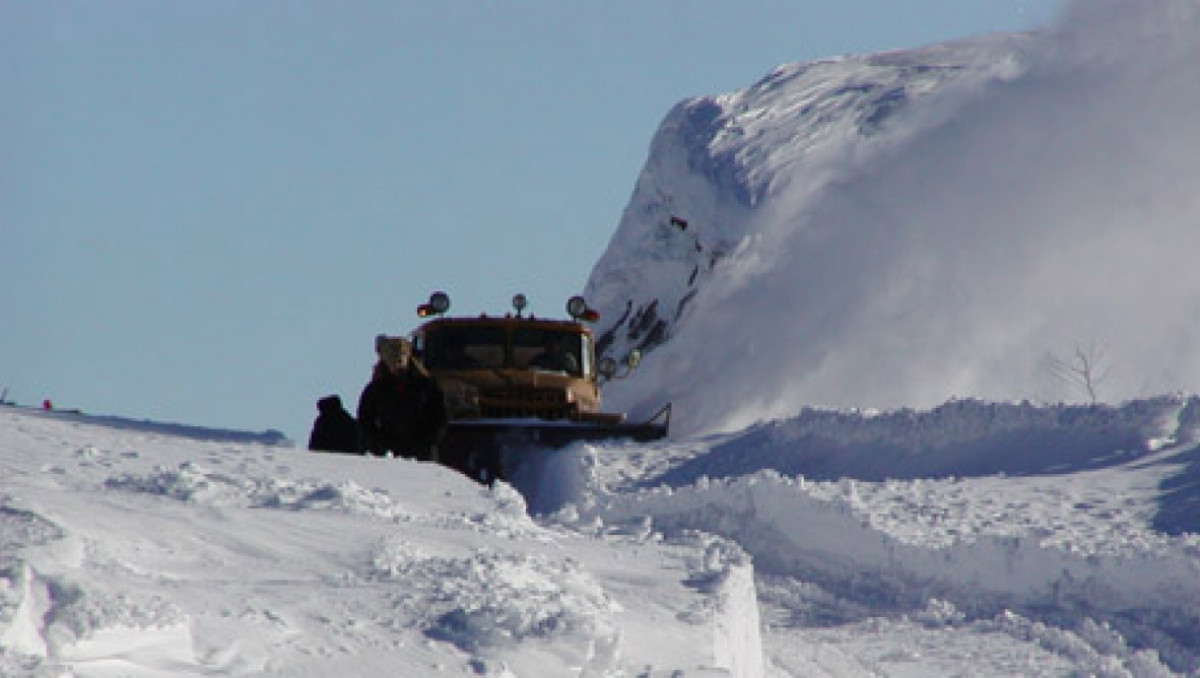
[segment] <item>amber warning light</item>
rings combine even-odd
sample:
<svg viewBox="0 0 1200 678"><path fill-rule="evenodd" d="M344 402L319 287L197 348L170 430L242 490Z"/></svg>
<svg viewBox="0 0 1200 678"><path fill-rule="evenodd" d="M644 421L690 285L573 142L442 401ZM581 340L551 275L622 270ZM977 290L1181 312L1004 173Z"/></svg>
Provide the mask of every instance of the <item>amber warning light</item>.
<svg viewBox="0 0 1200 678"><path fill-rule="evenodd" d="M441 315L450 309L450 300L447 294L443 292L435 292L430 297L428 302L417 307L418 316L423 318L434 315Z"/></svg>

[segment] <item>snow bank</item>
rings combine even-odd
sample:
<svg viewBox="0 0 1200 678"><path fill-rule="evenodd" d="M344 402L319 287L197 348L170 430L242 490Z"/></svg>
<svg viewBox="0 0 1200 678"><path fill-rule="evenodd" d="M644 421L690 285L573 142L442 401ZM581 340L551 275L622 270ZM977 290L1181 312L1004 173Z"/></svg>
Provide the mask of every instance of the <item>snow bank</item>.
<svg viewBox="0 0 1200 678"><path fill-rule="evenodd" d="M1156 401L1141 401L1119 408L1104 406L1049 406L1030 403L991 403L975 400L956 400L930 410L903 409L881 413L807 409L794 417L755 426L719 445L692 469L686 464L660 480L673 484L695 480L700 472L709 476L736 475L767 468L786 474L801 472L813 479L833 479L848 476L867 480L931 478L961 475L1064 473L1111 465L1115 456L1130 458L1146 454L1148 447L1176 435L1176 418L1188 401L1170 396ZM1053 456L1044 452L1053 447Z"/></svg>
<svg viewBox="0 0 1200 678"><path fill-rule="evenodd" d="M1139 648L1151 645L1177 665L1195 666L1200 647L1200 537L1189 532L1176 537L1153 529L1156 502L1171 500L1160 493L1161 478L1194 473L1179 459L1196 457L1198 398L1178 396L1131 402L1121 407L1012 404L956 401L930 411L871 413L814 411L697 446L667 446L656 456L674 461L643 475L599 476L578 509L581 520L629 521L639 519L667 534L696 530L732 538L751 555L762 575L798 577L835 596L899 614L928 618L930 601L941 601L964 623L984 620L1020 626L1051 612L1055 630L1090 648L1089 663L1166 668L1155 653L1146 656ZM1119 652L1090 644L1102 627L1121 640ZM624 450L596 449L598 470ZM839 480L812 481L807 471Z"/></svg>
<svg viewBox="0 0 1200 678"><path fill-rule="evenodd" d="M308 453L274 446L172 436L15 411L0 411L0 674L10 676L278 675L291 677L387 673L501 676L580 675L594 678L629 674L761 677L763 669L752 564L738 548L701 535L673 539L621 529L577 530L533 521L525 498L505 483L487 489L448 469L405 461Z"/></svg>

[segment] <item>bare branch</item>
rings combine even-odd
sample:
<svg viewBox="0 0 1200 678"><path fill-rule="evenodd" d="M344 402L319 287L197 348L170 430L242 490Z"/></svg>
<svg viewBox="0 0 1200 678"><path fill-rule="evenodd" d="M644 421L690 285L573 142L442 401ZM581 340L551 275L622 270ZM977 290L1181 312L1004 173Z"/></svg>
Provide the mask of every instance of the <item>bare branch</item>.
<svg viewBox="0 0 1200 678"><path fill-rule="evenodd" d="M1072 359L1066 360L1053 356L1047 357L1046 366L1050 374L1060 381L1084 392L1093 405L1099 401L1098 388L1109 376L1111 369L1106 363L1107 347L1092 340L1085 346L1077 344L1074 349Z"/></svg>

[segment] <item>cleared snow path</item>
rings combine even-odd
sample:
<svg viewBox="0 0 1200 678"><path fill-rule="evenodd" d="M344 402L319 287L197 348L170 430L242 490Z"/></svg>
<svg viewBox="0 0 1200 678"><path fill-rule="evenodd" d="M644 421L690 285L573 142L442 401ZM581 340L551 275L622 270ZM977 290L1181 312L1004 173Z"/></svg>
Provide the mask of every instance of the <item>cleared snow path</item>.
<svg viewBox="0 0 1200 678"><path fill-rule="evenodd" d="M1101 675L1170 675L1169 668L1191 672L1200 669L1200 538L1181 529L1196 481L1197 398L1159 398L1119 407L1050 407L958 401L932 411L879 414L816 411L703 445L671 446L618 463L609 461L629 450L597 448L597 469L620 468L620 474L601 474L580 511L580 519L631 520L647 515L654 529L669 533L695 529L735 539L755 560L768 620L781 616L827 626L871 619L874 624L915 624L926 636L950 625L1035 639L1038 646ZM840 481L811 481L801 473L840 476ZM798 665L818 676L820 666L807 660ZM646 462L645 473L630 472L628 463ZM860 675L853 670L831 669L828 675ZM1154 528L1168 522L1179 537Z"/></svg>

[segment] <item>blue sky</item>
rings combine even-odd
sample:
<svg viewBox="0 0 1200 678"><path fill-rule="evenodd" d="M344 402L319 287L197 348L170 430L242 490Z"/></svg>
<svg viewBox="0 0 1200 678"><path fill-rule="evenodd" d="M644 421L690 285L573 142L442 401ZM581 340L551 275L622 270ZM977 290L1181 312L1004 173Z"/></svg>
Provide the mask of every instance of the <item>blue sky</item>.
<svg viewBox="0 0 1200 678"><path fill-rule="evenodd" d="M1058 2L983 0L750 2L565 2L561 1L85 3L0 0L0 367L0 390L24 405L50 398L60 407L209 426L281 430L300 443L306 440L317 397L338 392L351 408L370 371L374 334L408 332L416 322L414 308L435 288L449 291L458 312L502 311L514 291L527 293L537 314L559 314L566 297L580 291L620 219L658 122L679 99L745 88L779 64L842 54L911 47L985 33L1043 26L1054 17Z"/></svg>

